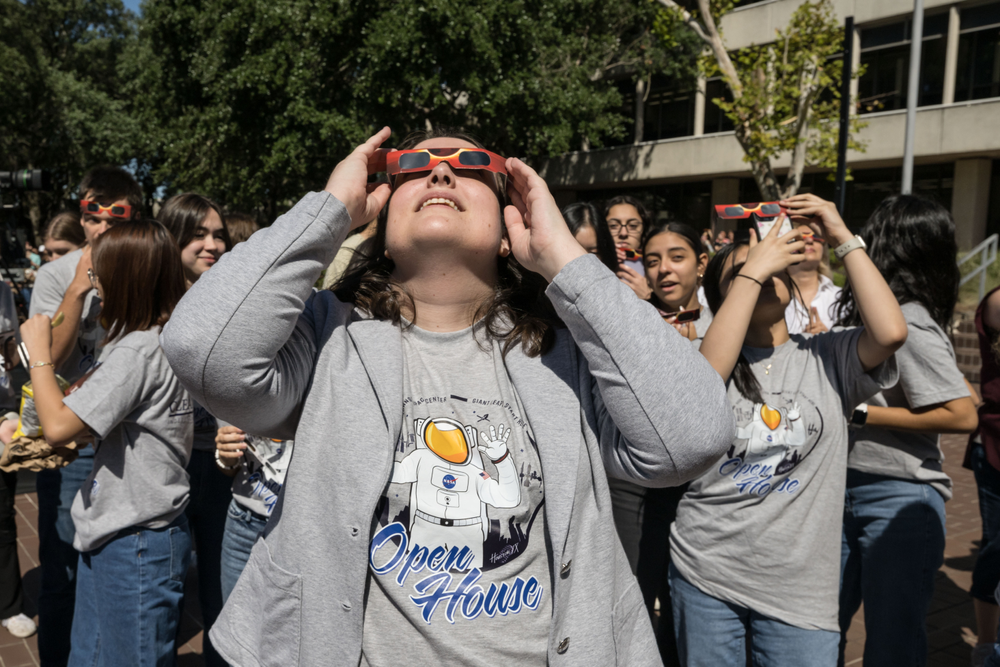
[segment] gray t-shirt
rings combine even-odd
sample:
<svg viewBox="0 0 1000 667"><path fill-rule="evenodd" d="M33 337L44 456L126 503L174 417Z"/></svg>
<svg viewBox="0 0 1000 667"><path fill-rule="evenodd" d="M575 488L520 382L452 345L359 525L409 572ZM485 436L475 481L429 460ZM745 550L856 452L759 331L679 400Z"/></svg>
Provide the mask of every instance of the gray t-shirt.
<svg viewBox="0 0 1000 667"><path fill-rule="evenodd" d="M100 352L100 346L107 333L100 324L100 300L96 290L90 290L85 298L77 340L67 360L58 370L59 374L69 382L73 383L93 367ZM29 315L42 314L51 317L55 316L75 275L83 250L79 249L41 267L37 274L30 302Z"/></svg>
<svg viewBox="0 0 1000 667"><path fill-rule="evenodd" d="M895 354L899 370L899 384L866 401L870 406L900 407L914 410L969 396L962 372L958 369L954 349L946 333L935 323L926 309L918 303L908 303L901 307L908 326L907 342ZM952 481L943 470L943 454L939 446L940 434L896 431L871 427L867 427L851 434L851 448L848 463L850 469L878 475L929 483L947 500L952 497Z"/></svg>
<svg viewBox="0 0 1000 667"><path fill-rule="evenodd" d="M536 442L507 373L498 344L473 337L473 328L447 333L431 333L412 326L403 336L404 376L403 431L396 449L392 479L376 509L376 521L370 545L370 590L365 609L362 666L381 667L398 664L403 656L408 664L517 665L545 665L551 612L550 552L546 549L543 478Z"/></svg>
<svg viewBox="0 0 1000 667"><path fill-rule="evenodd" d="M95 549L114 537L120 530L134 526L161 528L173 521L186 507L189 497L189 479L185 468L191 453L193 426L193 401L175 376L159 346L159 326L149 330L131 333L109 344L102 352L100 364L75 392L64 398L64 402L94 433L96 451L93 470L75 498L71 511L76 531L73 547L82 552Z"/></svg>
<svg viewBox="0 0 1000 667"><path fill-rule="evenodd" d="M689 487L679 506L671 532L671 558L681 575L704 593L798 627L837 631L841 533L848 438L847 418L855 405L897 381L892 359L866 374L856 351L861 328L841 332L792 336L790 341L775 348L742 348L761 387L764 404L751 403L730 383L728 393L736 418L737 432L730 451Z"/></svg>

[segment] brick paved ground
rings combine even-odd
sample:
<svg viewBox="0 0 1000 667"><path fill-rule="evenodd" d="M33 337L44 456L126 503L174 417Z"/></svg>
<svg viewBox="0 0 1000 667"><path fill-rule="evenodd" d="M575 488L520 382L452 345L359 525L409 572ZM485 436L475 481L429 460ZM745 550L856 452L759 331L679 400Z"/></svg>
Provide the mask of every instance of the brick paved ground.
<svg viewBox="0 0 1000 667"><path fill-rule="evenodd" d="M947 505L947 539L944 565L938 574L934 598L927 621L931 654L929 664L935 667L964 667L969 664L970 647L975 641L975 624L968 592L980 533L980 524L975 486L971 472L961 467L966 438L961 436L947 436L942 440L946 458L945 469L955 482L955 496ZM19 550L29 615L35 615L39 578L38 562L37 509L34 493L25 493L17 497ZM196 598L196 573L193 569L188 579L189 594L182 625L179 667L202 666L201 651L202 631ZM35 637L23 640L13 638L4 630L0 630L0 667L37 666L37 642ZM852 625L845 662L853 667L861 667L864 636L862 609Z"/></svg>

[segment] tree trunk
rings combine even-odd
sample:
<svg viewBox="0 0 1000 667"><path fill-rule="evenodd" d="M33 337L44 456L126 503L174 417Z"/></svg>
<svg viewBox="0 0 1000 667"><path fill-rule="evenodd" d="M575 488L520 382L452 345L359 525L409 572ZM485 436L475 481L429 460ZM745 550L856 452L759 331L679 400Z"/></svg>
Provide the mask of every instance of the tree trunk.
<svg viewBox="0 0 1000 667"><path fill-rule="evenodd" d="M634 137L633 144L636 145L642 142L644 133L644 105L646 90L646 81L643 77L636 81L635 88L634 121Z"/></svg>

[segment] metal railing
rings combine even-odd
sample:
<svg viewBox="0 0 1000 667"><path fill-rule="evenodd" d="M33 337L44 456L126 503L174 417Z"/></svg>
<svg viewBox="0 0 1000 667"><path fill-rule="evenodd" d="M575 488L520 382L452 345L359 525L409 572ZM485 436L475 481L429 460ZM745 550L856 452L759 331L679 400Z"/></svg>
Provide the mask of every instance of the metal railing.
<svg viewBox="0 0 1000 667"><path fill-rule="evenodd" d="M997 258L998 242L998 234L993 234L978 245L957 261L960 271L965 263L977 256L980 260L977 267L969 273L961 277L960 286L979 276L979 287L977 304L982 301L986 291L987 270Z"/></svg>

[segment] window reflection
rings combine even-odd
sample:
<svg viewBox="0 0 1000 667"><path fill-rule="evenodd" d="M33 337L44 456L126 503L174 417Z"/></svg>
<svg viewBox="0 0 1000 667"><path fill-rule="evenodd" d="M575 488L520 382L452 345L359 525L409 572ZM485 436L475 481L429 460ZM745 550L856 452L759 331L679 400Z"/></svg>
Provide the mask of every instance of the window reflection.
<svg viewBox="0 0 1000 667"><path fill-rule="evenodd" d="M1000 2L962 10L955 97L955 101L966 101L1000 96Z"/></svg>
<svg viewBox="0 0 1000 667"><path fill-rule="evenodd" d="M905 21L863 30L861 36L861 64L866 68L865 73L859 80L858 110L860 114L906 108L912 28L912 21ZM927 15L924 20L918 107L942 103L948 17L946 13Z"/></svg>

